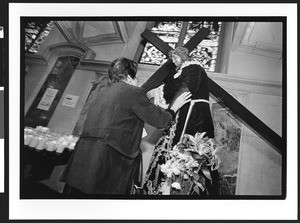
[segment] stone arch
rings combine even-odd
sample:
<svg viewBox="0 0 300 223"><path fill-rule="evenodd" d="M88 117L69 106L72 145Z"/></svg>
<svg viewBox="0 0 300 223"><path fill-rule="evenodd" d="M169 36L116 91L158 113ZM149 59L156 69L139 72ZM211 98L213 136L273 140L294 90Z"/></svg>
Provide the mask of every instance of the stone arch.
<svg viewBox="0 0 300 223"><path fill-rule="evenodd" d="M29 64L33 71L26 72L31 74L26 76L25 89L34 89L30 92L26 91L25 94L25 115L29 109L42 86L55 64L58 58L62 56L74 56L80 59L79 64L83 60L93 60L95 57L95 53L89 48L81 44L71 43L59 43L48 46L41 56L34 54L25 54L26 67ZM36 73L34 68L38 68L35 70L43 70L42 72Z"/></svg>
<svg viewBox="0 0 300 223"><path fill-rule="evenodd" d="M81 44L75 43L60 43L49 46L47 49L46 49L42 56L45 60L49 62L53 57L54 55L61 56L73 56L86 60L93 60L95 57L95 53L89 48Z"/></svg>

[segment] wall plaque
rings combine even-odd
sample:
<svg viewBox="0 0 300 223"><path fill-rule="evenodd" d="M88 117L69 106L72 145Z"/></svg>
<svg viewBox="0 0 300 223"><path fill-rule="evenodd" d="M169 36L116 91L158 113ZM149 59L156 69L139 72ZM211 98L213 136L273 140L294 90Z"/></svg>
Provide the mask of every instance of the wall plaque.
<svg viewBox="0 0 300 223"><path fill-rule="evenodd" d="M66 94L66 95L62 104L62 105L74 108L76 105L77 101L79 97L79 96L72 95L70 94Z"/></svg>
<svg viewBox="0 0 300 223"><path fill-rule="evenodd" d="M44 94L42 98L37 107L39 109L45 110L48 111L58 91L57 89L49 88L48 87Z"/></svg>

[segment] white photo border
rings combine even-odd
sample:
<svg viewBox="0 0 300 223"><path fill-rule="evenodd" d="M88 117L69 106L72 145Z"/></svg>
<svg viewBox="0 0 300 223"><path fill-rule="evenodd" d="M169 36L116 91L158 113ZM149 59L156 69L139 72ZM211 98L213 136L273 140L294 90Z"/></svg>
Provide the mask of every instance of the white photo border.
<svg viewBox="0 0 300 223"><path fill-rule="evenodd" d="M297 202L298 198L297 189L298 175L297 168L297 141L298 137L297 130L297 81L297 4L199 4L183 4L179 3L165 4L74 4L22 3L9 3L9 113L9 210L9 220L24 219L156 219L217 220L232 220L241 219L254 220L258 219L265 220L284 220L282 219L293 220L297 219ZM223 17L242 16L287 16L287 22L287 122L287 146L288 150L287 157L287 195L285 200L108 200L21 200L19 192L19 176L20 118L20 88L20 50L20 16L36 16L79 17L83 16L108 17L114 16L118 17L127 16L199 16L199 12L203 16L219 16Z"/></svg>

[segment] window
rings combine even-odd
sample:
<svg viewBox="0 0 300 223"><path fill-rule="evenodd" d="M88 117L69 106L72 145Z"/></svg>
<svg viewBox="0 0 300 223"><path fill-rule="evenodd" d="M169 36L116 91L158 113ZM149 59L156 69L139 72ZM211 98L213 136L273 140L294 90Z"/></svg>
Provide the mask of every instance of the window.
<svg viewBox="0 0 300 223"><path fill-rule="evenodd" d="M36 53L41 44L44 42L48 35L49 35L50 31L54 25L54 21L44 20L42 21L26 21L25 24L25 52L32 53Z"/></svg>
<svg viewBox="0 0 300 223"><path fill-rule="evenodd" d="M169 44L170 47L174 48L178 45L184 45L194 35L203 27L210 29L210 33L207 38L202 41L190 54L192 57L200 62L205 70L212 72L216 71L217 57L219 45L219 40L222 26L222 22L214 21L157 21L152 28L151 31L157 35L161 39L165 42ZM161 65L163 63L167 61L167 57L154 46L151 43L147 42L139 62L143 64Z"/></svg>

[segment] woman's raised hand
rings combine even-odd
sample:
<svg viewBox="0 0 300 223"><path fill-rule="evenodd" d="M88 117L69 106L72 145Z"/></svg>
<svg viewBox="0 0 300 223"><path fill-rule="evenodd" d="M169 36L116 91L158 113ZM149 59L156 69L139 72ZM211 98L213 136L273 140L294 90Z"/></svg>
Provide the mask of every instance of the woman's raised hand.
<svg viewBox="0 0 300 223"><path fill-rule="evenodd" d="M178 110L179 109L185 104L191 101L191 93L189 92L185 92L183 93L179 96L176 99L170 108L172 110L176 113Z"/></svg>

